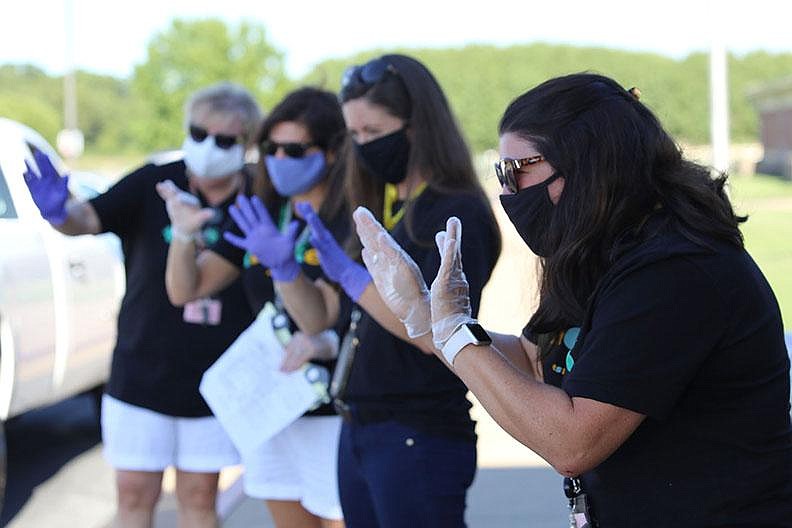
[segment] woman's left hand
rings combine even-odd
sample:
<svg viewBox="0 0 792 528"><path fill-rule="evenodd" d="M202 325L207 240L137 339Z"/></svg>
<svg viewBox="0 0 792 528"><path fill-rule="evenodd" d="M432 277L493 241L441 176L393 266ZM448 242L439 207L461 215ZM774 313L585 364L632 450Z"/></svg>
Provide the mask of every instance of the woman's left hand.
<svg viewBox="0 0 792 528"><path fill-rule="evenodd" d="M319 254L320 265L328 278L340 284L349 297L356 301L358 300L372 279L365 267L354 261L347 255L324 225L319 217L308 202L301 202L296 205L296 209L310 227L311 231L310 241Z"/></svg>
<svg viewBox="0 0 792 528"><path fill-rule="evenodd" d="M431 321L429 293L418 265L398 244L375 218L369 210L360 206L353 215L361 242L364 246L362 257L371 273L378 292L388 308L403 323L409 337L413 339L428 334L431 330Z"/></svg>
<svg viewBox="0 0 792 528"><path fill-rule="evenodd" d="M469 296L469 286L462 267L461 244L462 227L459 218L452 217L447 220L446 231L437 232L436 242L441 258L441 263L436 277L431 286L430 292L433 340L436 348L440 351L456 329L462 324L475 321L471 315L472 311Z"/></svg>

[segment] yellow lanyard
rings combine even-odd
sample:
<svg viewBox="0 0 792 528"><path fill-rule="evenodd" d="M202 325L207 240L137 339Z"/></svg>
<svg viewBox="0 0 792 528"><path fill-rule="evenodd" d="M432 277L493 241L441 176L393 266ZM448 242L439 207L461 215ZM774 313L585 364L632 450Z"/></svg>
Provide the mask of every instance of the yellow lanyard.
<svg viewBox="0 0 792 528"><path fill-rule="evenodd" d="M396 185L387 183L385 185L383 220L384 226L389 232L393 229L403 217L405 212L405 204L393 215L393 204L398 200L398 190ZM424 191L427 186L427 182L421 182L413 191L408 200L412 200L416 198Z"/></svg>

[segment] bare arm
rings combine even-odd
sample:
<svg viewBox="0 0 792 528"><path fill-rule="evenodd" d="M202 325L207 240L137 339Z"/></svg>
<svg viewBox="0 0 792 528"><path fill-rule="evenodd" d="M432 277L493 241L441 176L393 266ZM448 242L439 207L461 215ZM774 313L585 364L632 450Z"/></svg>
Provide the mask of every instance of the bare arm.
<svg viewBox="0 0 792 528"><path fill-rule="evenodd" d="M63 234L70 235L97 234L101 232L102 228L101 222L96 211L90 202L79 200L72 197L66 202L67 219L63 224L59 225L52 224L54 228Z"/></svg>
<svg viewBox="0 0 792 528"><path fill-rule="evenodd" d="M467 345L456 357L453 369L498 424L519 441L543 457L562 475L575 476L594 468L606 459L631 435L644 419L644 415L612 405L585 398L570 397L561 389L541 383L525 372L521 371L493 346Z"/></svg>
<svg viewBox="0 0 792 528"><path fill-rule="evenodd" d="M519 370L529 375L539 382L543 382L543 375L538 362L538 351L537 347L523 336L515 336L507 334L499 334L490 332L494 347L513 365Z"/></svg>
<svg viewBox="0 0 792 528"><path fill-rule="evenodd" d="M169 248L165 280L167 293L171 303L177 306L181 306L193 300L208 296L224 289L240 275L240 270L233 264L213 251L207 250L196 255L195 243L174 238Z"/></svg>
<svg viewBox="0 0 792 528"><path fill-rule="evenodd" d="M335 325L340 311L340 301L339 294L335 289L322 279L311 281L304 273L300 273L294 281L288 282L276 282L275 285L290 316L301 331L310 336L315 335Z"/></svg>

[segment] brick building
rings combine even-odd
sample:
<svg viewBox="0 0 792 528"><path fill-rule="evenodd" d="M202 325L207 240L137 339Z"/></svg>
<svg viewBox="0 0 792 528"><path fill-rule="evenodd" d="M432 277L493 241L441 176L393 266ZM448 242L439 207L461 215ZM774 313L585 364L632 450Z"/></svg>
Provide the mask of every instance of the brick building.
<svg viewBox="0 0 792 528"><path fill-rule="evenodd" d="M764 149L764 158L756 164L756 172L777 175L792 181L792 76L765 84L760 87L749 92L748 96L760 115L760 136Z"/></svg>

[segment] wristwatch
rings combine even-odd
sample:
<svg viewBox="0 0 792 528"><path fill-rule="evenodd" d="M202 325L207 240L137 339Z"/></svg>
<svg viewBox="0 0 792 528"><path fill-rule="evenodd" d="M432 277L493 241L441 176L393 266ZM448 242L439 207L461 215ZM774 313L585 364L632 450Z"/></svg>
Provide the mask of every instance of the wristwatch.
<svg viewBox="0 0 792 528"><path fill-rule="evenodd" d="M452 365L457 354L468 344L481 345L488 345L492 343L491 337L477 321L465 323L459 325L445 344L442 349L442 353L448 363Z"/></svg>

